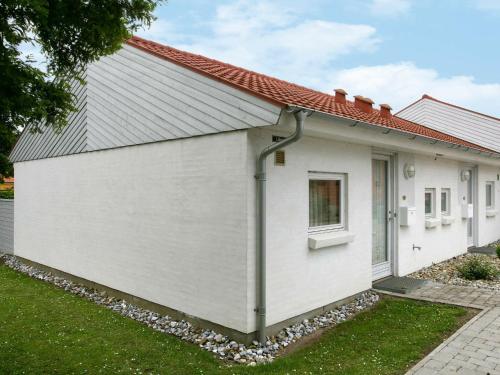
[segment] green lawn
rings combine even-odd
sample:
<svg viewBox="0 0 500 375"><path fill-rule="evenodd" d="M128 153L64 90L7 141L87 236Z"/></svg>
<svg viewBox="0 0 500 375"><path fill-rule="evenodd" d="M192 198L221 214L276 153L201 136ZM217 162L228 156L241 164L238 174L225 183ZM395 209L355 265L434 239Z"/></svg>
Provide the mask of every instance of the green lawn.
<svg viewBox="0 0 500 375"><path fill-rule="evenodd" d="M384 298L374 309L362 313L353 319L325 332L319 339L285 357L276 360L271 364L250 368L246 366L228 366L211 355L195 346L170 336L156 332L138 323L46 283L29 278L2 265L0 269L0 374L30 374L107 373L218 374L402 374L407 368L459 327L470 313L463 308L405 300Z"/></svg>

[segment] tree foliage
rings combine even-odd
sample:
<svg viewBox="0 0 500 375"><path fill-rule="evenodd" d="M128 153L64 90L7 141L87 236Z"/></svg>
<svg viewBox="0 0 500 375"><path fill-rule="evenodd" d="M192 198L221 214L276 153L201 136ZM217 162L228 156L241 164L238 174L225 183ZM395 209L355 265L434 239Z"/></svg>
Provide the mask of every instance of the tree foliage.
<svg viewBox="0 0 500 375"><path fill-rule="evenodd" d="M153 19L153 11L160 0L0 0L0 175L9 175L10 170L6 158L15 140L19 130L30 124L30 131L40 132L49 125L59 132L66 124L67 115L73 110L73 97L69 89L68 77L77 77L82 67L104 55L114 53L131 34L141 26L149 26ZM45 59L46 71L35 65L32 57L23 55L22 49L31 44L39 47Z"/></svg>

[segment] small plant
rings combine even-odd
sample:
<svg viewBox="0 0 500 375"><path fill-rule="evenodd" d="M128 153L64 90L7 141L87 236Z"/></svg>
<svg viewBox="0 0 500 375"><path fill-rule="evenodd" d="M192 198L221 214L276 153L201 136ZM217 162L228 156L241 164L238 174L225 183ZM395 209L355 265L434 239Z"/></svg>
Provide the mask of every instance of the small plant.
<svg viewBox="0 0 500 375"><path fill-rule="evenodd" d="M466 261L461 265L457 266L457 270L462 278L469 280L493 280L499 275L499 271L493 263L485 256L475 256L470 259Z"/></svg>
<svg viewBox="0 0 500 375"><path fill-rule="evenodd" d="M0 199L14 199L14 190L12 189L8 189L10 190L0 190Z"/></svg>
<svg viewBox="0 0 500 375"><path fill-rule="evenodd" d="M499 259L500 257L500 244L497 244L496 247L496 254Z"/></svg>

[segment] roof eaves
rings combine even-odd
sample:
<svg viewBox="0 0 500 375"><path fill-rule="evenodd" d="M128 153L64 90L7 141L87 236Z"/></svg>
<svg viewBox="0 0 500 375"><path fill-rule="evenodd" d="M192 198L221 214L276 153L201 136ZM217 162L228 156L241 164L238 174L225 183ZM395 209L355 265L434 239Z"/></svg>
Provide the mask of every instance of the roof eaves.
<svg viewBox="0 0 500 375"><path fill-rule="evenodd" d="M357 119L337 114L334 114L296 105L289 105L290 108L294 108L306 110L328 116L345 120L353 121L357 124L363 124L367 125L371 127L376 127L388 130L387 134L391 131L404 134L411 135L413 139L418 138L422 138L431 141L432 144L441 143L447 144L453 146L459 146L456 148L465 148L467 152L467 150L475 150L480 154L484 153L491 156L495 155L500 159L500 153L484 147L467 142L470 145L466 146L459 143L441 140L428 136L421 134L419 134L404 130L387 126L380 124L369 122L364 121ZM427 129L434 130L429 128ZM417 124L421 126L423 125Z"/></svg>

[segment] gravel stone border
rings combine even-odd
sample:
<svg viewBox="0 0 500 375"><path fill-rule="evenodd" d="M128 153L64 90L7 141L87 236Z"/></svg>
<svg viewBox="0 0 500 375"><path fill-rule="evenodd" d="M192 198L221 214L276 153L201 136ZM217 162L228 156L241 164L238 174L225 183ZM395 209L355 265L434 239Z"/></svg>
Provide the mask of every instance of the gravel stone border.
<svg viewBox="0 0 500 375"><path fill-rule="evenodd" d="M48 282L71 293L85 298L99 305L103 306L124 316L140 322L157 331L176 336L186 341L196 344L203 350L210 351L217 357L230 363L236 363L254 366L258 363L272 362L280 353L287 346L315 332L319 329L333 326L346 320L363 310L376 304L379 300L379 295L372 291L364 292L352 302L341 306L310 319L306 319L301 322L283 329L276 335L269 338L264 346L255 341L249 346L231 340L227 337L212 330L200 329L183 320L179 321L173 319L145 309L140 308L123 300L109 297L106 293L74 283L65 279L24 264L14 256L0 253L0 259L10 268L36 279Z"/></svg>
<svg viewBox="0 0 500 375"><path fill-rule="evenodd" d="M500 291L500 278L493 280L468 280L461 278L456 268L457 266L461 265L466 261L474 257L486 257L494 263L500 271L500 259L496 256L483 255L467 253L433 265L429 266L407 276L419 279L431 280L438 283L461 286L465 286Z"/></svg>

